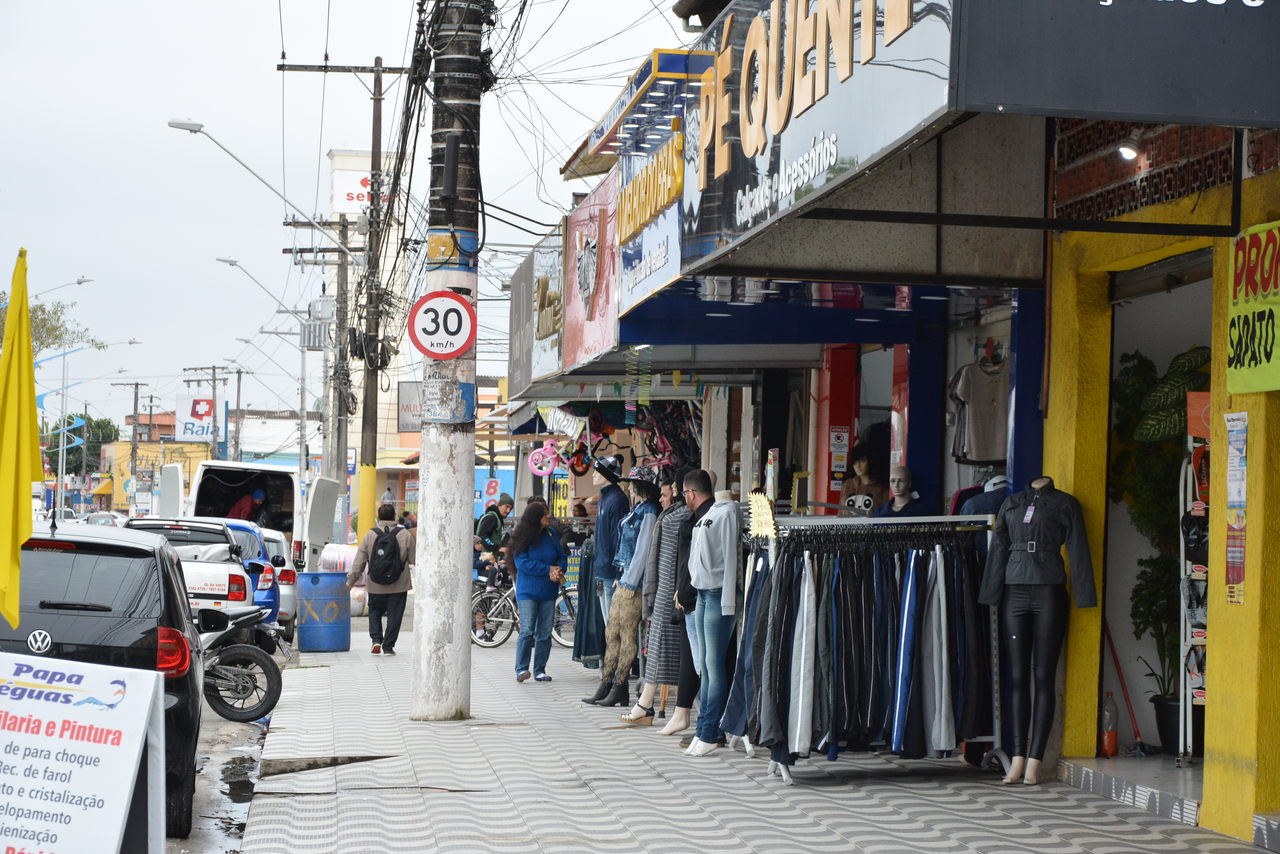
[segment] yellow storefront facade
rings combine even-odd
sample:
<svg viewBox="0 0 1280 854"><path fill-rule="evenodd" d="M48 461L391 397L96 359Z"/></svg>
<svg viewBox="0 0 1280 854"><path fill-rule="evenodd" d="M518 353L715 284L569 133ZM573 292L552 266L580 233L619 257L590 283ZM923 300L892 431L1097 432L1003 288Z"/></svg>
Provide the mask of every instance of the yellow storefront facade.
<svg viewBox="0 0 1280 854"><path fill-rule="evenodd" d="M1226 504L1221 499L1211 502L1208 620L1213 629L1208 649L1213 664L1206 676L1204 786L1199 823L1208 828L1251 841L1255 815L1280 811L1280 678L1280 513L1271 512L1273 492L1280 492L1280 395L1275 393L1227 394L1228 316L1232 279L1232 239L1070 232L1052 238L1048 396L1044 446L1044 471L1081 501L1094 555L1105 554L1107 472L1113 321L1111 275L1205 248L1213 251L1212 320L1212 448L1226 448L1225 413L1248 413L1247 504L1252 508L1245 559L1245 592L1241 604L1228 604L1226 582ZM1097 746L1099 689L1104 651L1100 609L1073 609L1067 643L1062 756L1094 756ZM1229 183L1118 217L1122 221L1152 223L1223 223L1232 221L1232 188ZM1280 219L1280 173L1273 172L1241 182L1241 229ZM1212 466L1211 494L1224 497L1227 490L1227 465ZM1103 586L1105 561L1095 561L1096 584Z"/></svg>
<svg viewBox="0 0 1280 854"><path fill-rule="evenodd" d="M145 475L153 472L157 482L160 468L168 464L182 464L184 481L189 483L199 462L211 458L209 443L183 442L139 442L137 446L137 469ZM111 509L123 512L129 508L129 498L125 490L126 482L135 476L131 467L132 447L129 441L118 441L103 445L103 455L106 466L105 471L112 475Z"/></svg>

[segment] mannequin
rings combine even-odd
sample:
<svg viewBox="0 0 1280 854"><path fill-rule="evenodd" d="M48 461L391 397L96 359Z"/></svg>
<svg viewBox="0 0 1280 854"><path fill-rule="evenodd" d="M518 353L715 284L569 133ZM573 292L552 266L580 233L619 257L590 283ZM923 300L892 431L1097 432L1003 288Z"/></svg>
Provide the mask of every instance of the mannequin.
<svg viewBox="0 0 1280 854"><path fill-rule="evenodd" d="M878 508L873 515L877 517L906 517L930 515L929 509L915 494L912 488L912 476L910 470L904 467L895 467L890 471L889 488L893 498Z"/></svg>
<svg viewBox="0 0 1280 854"><path fill-rule="evenodd" d="M1092 564L1079 503L1074 497L1055 488L1052 478L1041 476L1031 481L1028 488L1007 498L1000 507L979 593L979 603L1000 606L1001 628L1009 677L1009 713L1014 733L1011 765L1002 783L1036 785L1040 780L1040 768L1054 715L1057 665L1066 632L1068 615L1067 578L1061 551L1065 544L1070 562L1072 591L1078 608L1097 606Z"/></svg>
<svg viewBox="0 0 1280 854"><path fill-rule="evenodd" d="M679 527L690 515L681 492L683 476L681 471L678 475L668 475L661 487L659 502L662 510L657 519L646 564L644 583L644 614L648 624L647 632L645 670L641 692L632 709L619 717L622 723L634 726L652 725L655 714L654 701L658 685L677 685L679 680L680 646L686 644L682 633L683 623L673 623L676 567ZM683 716L685 722L677 729L686 729L691 709L677 706L675 717Z"/></svg>
<svg viewBox="0 0 1280 854"><path fill-rule="evenodd" d="M617 455L596 459L593 475L593 484L601 488L595 530L595 554L593 564L596 593L602 618L607 628L611 601L615 588L614 584L621 575L621 570L614 564L619 543L620 523L630 510L629 502L618 485L622 471L622 461Z"/></svg>
<svg viewBox="0 0 1280 854"><path fill-rule="evenodd" d="M633 505L631 511L620 521L618 543L613 566L621 573L618 580L614 582L609 617L606 623L605 652L601 669L601 683L594 696L582 699L585 703L604 706L625 705L629 703L628 676L637 653L638 629L644 611L641 587L659 507L657 501L659 491L649 470L635 468L622 482L627 484Z"/></svg>
<svg viewBox="0 0 1280 854"><path fill-rule="evenodd" d="M870 516L874 510L888 501L891 495L884 483L871 474L869 450L864 443L854 447L849 464L853 475L846 479L842 487L841 503L852 510L855 516Z"/></svg>

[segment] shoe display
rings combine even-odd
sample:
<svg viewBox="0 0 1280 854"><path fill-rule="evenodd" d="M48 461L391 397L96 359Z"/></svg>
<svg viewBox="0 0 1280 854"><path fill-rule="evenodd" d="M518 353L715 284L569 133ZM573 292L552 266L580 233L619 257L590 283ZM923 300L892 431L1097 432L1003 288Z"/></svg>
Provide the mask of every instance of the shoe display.
<svg viewBox="0 0 1280 854"><path fill-rule="evenodd" d="M540 673L534 676L535 681L542 682L547 682L554 681L552 677L545 673Z"/></svg>
<svg viewBox="0 0 1280 854"><path fill-rule="evenodd" d="M521 683L529 679L532 674L528 671L520 671L516 677L516 681Z"/></svg>
<svg viewBox="0 0 1280 854"><path fill-rule="evenodd" d="M376 643L372 645L371 652L372 655L378 655L382 654L382 648L381 644Z"/></svg>
<svg viewBox="0 0 1280 854"><path fill-rule="evenodd" d="M624 706L630 704L629 686L627 681L625 680L614 684L608 694L596 704L600 706Z"/></svg>
<svg viewBox="0 0 1280 854"><path fill-rule="evenodd" d="M607 696L613 687L612 682L607 680L601 680L594 695L590 697L586 697L582 698L582 702L588 704L597 704Z"/></svg>
<svg viewBox="0 0 1280 854"><path fill-rule="evenodd" d="M652 724L655 716L655 710L651 707L645 707L637 704L628 713L618 716L621 723L636 726L648 726Z"/></svg>

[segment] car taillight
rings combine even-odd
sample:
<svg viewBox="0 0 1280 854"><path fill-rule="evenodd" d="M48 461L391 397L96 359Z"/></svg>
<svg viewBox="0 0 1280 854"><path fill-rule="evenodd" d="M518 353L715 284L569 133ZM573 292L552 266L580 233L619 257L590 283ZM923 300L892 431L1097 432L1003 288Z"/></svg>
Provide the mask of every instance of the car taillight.
<svg viewBox="0 0 1280 854"><path fill-rule="evenodd" d="M247 592L245 582L243 578L237 575L229 575L227 601L238 601L242 602L247 600Z"/></svg>
<svg viewBox="0 0 1280 854"><path fill-rule="evenodd" d="M278 579L281 584L297 584L297 575L296 570L285 568L279 570Z"/></svg>
<svg viewBox="0 0 1280 854"><path fill-rule="evenodd" d="M191 665L191 650L186 638L180 631L169 627L160 627L158 632L157 647L156 670L164 674L166 678L174 678L186 675Z"/></svg>
<svg viewBox="0 0 1280 854"><path fill-rule="evenodd" d="M295 539L292 543L292 558L296 567L301 568L305 565L304 543L299 539Z"/></svg>
<svg viewBox="0 0 1280 854"><path fill-rule="evenodd" d="M270 590L275 582L275 575L273 570L265 567L258 577L257 586L257 590Z"/></svg>

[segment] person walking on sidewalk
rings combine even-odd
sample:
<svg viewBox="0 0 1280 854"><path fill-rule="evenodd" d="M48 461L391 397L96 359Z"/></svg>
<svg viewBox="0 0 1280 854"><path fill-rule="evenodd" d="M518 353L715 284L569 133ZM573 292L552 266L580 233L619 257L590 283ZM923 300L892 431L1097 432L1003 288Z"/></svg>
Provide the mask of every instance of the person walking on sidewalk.
<svg viewBox="0 0 1280 854"><path fill-rule="evenodd" d="M552 626L555 600L564 577L563 568L568 561L558 534L550 526L551 516L546 504L530 503L524 511L511 537L509 549L516 566L516 597L520 620L519 635L517 639L515 669L517 682L524 682L532 675L536 681L548 683L552 679L545 671L550 651ZM529 667L532 654L532 674Z"/></svg>
<svg viewBox="0 0 1280 854"><path fill-rule="evenodd" d="M369 571L366 587L368 596L368 620L372 655L394 655L409 592L412 588L412 566L415 544L414 532L396 524L396 511L392 504L382 504L377 510L378 524L364 535L351 565L346 585L349 590L359 579L367 567ZM386 619L385 633L383 626L384 614Z"/></svg>

